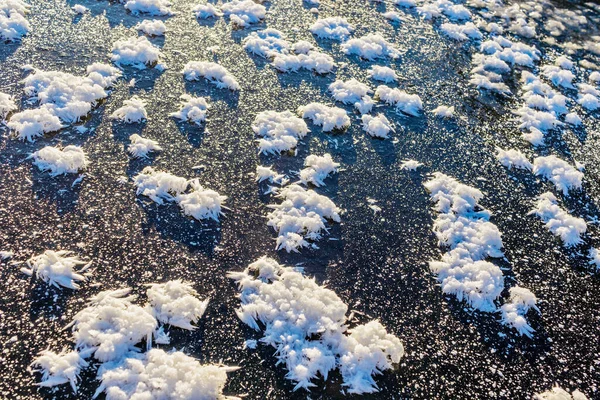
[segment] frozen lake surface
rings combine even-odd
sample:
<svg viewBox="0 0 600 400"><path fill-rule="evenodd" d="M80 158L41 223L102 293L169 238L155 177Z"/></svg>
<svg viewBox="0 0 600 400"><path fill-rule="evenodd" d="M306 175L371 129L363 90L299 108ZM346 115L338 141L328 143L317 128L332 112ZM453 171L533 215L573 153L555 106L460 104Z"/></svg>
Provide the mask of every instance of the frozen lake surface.
<svg viewBox="0 0 600 400"><path fill-rule="evenodd" d="M598 111L585 110L577 103L578 90L552 86L567 97L569 108L583 117L581 126L547 130L544 146L533 146L521 138L519 117L512 112L523 104L519 73L505 74L511 96L502 96L470 85L472 62L482 40L457 42L443 35L439 25L447 19L424 20L414 8L402 9L389 2L321 0L318 18L343 16L355 27L352 38L378 31L401 52L400 57L365 60L343 53L340 41L316 38L309 29L317 17L303 0L275 0L264 3L268 11L264 21L239 30L226 18L196 19L191 9L201 0L174 0L172 16L154 17L134 15L117 2L90 0L26 0L32 7L27 17L31 30L19 41L0 44L0 91L14 96L20 109L35 107L23 93L24 64L42 70L84 75L87 66L96 62L109 63L114 42L139 35L136 25L145 18L160 18L167 26L166 36L148 38L160 49L166 69L122 67L122 75L106 98L82 121L31 142L18 140L6 126L0 125L0 250L15 253L0 262L0 397L8 399L90 399L98 387L96 362L82 372L77 395L68 384L50 388L39 388L40 375L28 370L38 352L73 347L69 324L92 296L103 290L128 287L145 300L146 284L181 279L191 283L201 299L211 298L194 331L168 328L172 343L153 347L180 350L202 362L241 367L229 373L224 393L252 399L344 399L339 371L315 380L310 393L295 387L267 344L245 349L244 341L263 337L238 319L238 289L226 272L241 271L264 254L284 264L304 267L304 273L335 292L353 312L349 327L376 319L403 343L406 354L394 368L374 377L380 392L355 397L389 399L435 399L530 398L557 385L571 392L577 388L591 399L600 397L600 282L597 268L589 264L588 251L599 246L600 171ZM428 263L445 253L432 229L437 213L424 183L439 171L483 192L479 205L491 212L490 220L502 233L504 257L489 260L502 268L506 285L498 304L506 300L509 287L517 284L534 292L540 312L529 311L526 318L535 332L530 338L501 323L499 313L480 312L442 290ZM314 191L329 197L342 210L340 223L328 223L329 232L313 247L290 253L275 249L276 233L266 224L269 204L278 203L254 177L257 165L270 166L294 180L307 155L330 153L341 169ZM542 57L530 71L539 74L540 65L552 64L560 54L574 61L575 82L587 82L590 72L600 67L600 50L592 51L588 43L598 42L600 9L590 3L546 3L533 38L505 35L538 48ZM389 85L420 96L424 107L417 118L377 101L372 115L383 112L396 128L387 139L372 138L361 128L361 117L352 106L335 101L327 89L332 82L354 78L374 89L380 84L367 75L373 65L390 66L399 78ZM293 111L314 101L346 109L352 123L347 130L327 133L307 119L309 132L293 151L277 155L258 154L252 122L262 110ZM189 179L198 178L201 184L227 197L219 222L187 218L175 204L159 205L137 194L132 179L147 166ZM291 44L304 39L332 57L336 65L332 73L278 72L268 61L243 49L243 39L266 27L280 30ZM92 261L93 276L77 290L53 287L20 272L21 263L48 250L71 250L82 259ZM496 148L521 150L529 160L553 154L573 165L584 164L582 188L565 195L551 182L526 170L505 168L496 158ZM528 215L540 193L554 192L562 208L588 223L579 245L567 247L534 215ZM81 145L89 160L81 182L72 174L53 177L33 166L28 156L46 146ZM181 72L189 61L217 61L239 81L240 91L223 90L206 81L186 81ZM206 97L210 105L205 123L199 126L168 116L179 109L181 94ZM126 125L109 116L135 94L147 102L147 121ZM559 32L553 42L547 22L559 10L572 10L586 17L588 23ZM126 150L133 133L158 141L163 150L146 159L132 159ZM437 118L432 111L441 105L455 107L454 118ZM414 172L400 167L410 158L424 164ZM403 20L391 24L382 13L396 10ZM90 9L81 16L70 9L77 3Z"/></svg>

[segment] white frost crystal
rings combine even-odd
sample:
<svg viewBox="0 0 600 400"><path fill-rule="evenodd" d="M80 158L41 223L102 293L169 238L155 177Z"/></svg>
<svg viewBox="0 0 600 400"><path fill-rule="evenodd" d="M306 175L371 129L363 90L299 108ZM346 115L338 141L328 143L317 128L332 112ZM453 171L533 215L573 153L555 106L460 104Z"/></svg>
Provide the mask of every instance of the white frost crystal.
<svg viewBox="0 0 600 400"><path fill-rule="evenodd" d="M552 193L546 192L538 197L535 207L529 214L535 214L544 222L546 226L555 236L559 236L563 242L565 247L569 247L582 243L581 235L585 233L587 229L587 225L584 220L573 216L558 206L558 200Z"/></svg>
<svg viewBox="0 0 600 400"><path fill-rule="evenodd" d="M72 327L76 348L82 352L88 352L101 362L111 361L120 359L130 351L136 351L136 345L146 338L148 346L150 346L153 333L157 326L157 322L153 315L141 307L132 303L136 296L128 295L131 289L121 289L101 292L91 298L88 306L76 314L73 319Z"/></svg>
<svg viewBox="0 0 600 400"><path fill-rule="evenodd" d="M94 397L105 391L108 400L132 399L187 399L210 400L239 400L239 398L224 396L222 392L227 380L227 372L233 371L238 368L215 365L202 365L195 359L178 350L168 353L160 349L153 349L143 354L129 353L126 358L102 365L98 372L98 376L101 384L97 390Z"/></svg>
<svg viewBox="0 0 600 400"><path fill-rule="evenodd" d="M383 114L379 114L375 116L369 115L363 115L361 119L362 121L363 130L367 132L370 136L383 139L388 138L388 133L395 131L390 121Z"/></svg>
<svg viewBox="0 0 600 400"><path fill-rule="evenodd" d="M14 111L18 108L15 102L14 101L13 97L5 93L0 92L0 121L4 120L7 116L10 113Z"/></svg>
<svg viewBox="0 0 600 400"><path fill-rule="evenodd" d="M377 33L370 33L362 37L351 39L342 44L341 47L342 51L348 55L356 54L357 55L364 59L371 60L378 58L384 58L388 57L394 59L400 57L400 52L390 43L384 39L384 37Z"/></svg>
<svg viewBox="0 0 600 400"><path fill-rule="evenodd" d="M350 124L350 120L345 110L337 107L330 107L321 103L311 103L307 105L299 107L298 111L302 116L304 118L308 118L312 120L313 124L317 125L321 125L324 132L328 132L337 129L339 130L347 128Z"/></svg>
<svg viewBox="0 0 600 400"><path fill-rule="evenodd" d="M165 172L156 170L152 167L148 166L143 169L141 173L134 178L134 182L137 188L137 195L141 194L148 197L157 203L162 205L165 200L170 202L175 200L175 196L186 191L188 187L189 183L187 179Z"/></svg>
<svg viewBox="0 0 600 400"><path fill-rule="evenodd" d="M175 280L160 284L151 284L147 290L147 297L153 314L160 323L175 326L183 329L192 330L197 328L191 323L195 323L200 319L204 313L208 304L208 300L201 301L196 297L198 294L193 288L190 283L183 282L179 280Z"/></svg>
<svg viewBox="0 0 600 400"><path fill-rule="evenodd" d="M191 192L178 194L175 199L185 215L190 216L198 220L211 219L218 222L221 214L222 203L228 198L213 190L204 188L197 180L192 180L190 182Z"/></svg>
<svg viewBox="0 0 600 400"><path fill-rule="evenodd" d="M282 189L277 197L283 201L279 204L273 204L269 206L273 211L267 215L268 220L267 225L273 227L278 233L276 244L277 249L284 249L288 252L293 251L297 252L299 248L309 247L307 240L318 241L322 236L321 231L327 231L325 222L329 220L340 223L340 210L330 199L311 190L307 190L298 185L294 184Z"/></svg>
<svg viewBox="0 0 600 400"><path fill-rule="evenodd" d="M266 15L266 8L262 4L258 4L251 0L232 0L221 5L221 10L225 15L229 17L230 21L235 25L243 28L247 27L251 24L257 23L264 19Z"/></svg>
<svg viewBox="0 0 600 400"><path fill-rule="evenodd" d="M219 88L227 88L231 90L239 90L240 86L235 77L224 67L214 62L192 61L186 64L183 71L186 80L191 81L197 81L202 77L215 85Z"/></svg>
<svg viewBox="0 0 600 400"><path fill-rule="evenodd" d="M111 118L115 119L120 120L126 123L133 123L140 122L148 118L147 112L145 107L147 103L146 101L134 95L132 98L123 102L123 106L115 111L111 114Z"/></svg>
<svg viewBox="0 0 600 400"><path fill-rule="evenodd" d="M51 285L57 287L61 286L72 289L80 289L78 282L86 281L86 277L82 273L86 271L91 264L80 260L77 257L69 256L70 251L58 251L46 250L43 254L33 257L27 261L28 268L22 268L20 271L30 276L35 274L37 278L41 279ZM77 272L75 268L83 265Z"/></svg>
<svg viewBox="0 0 600 400"><path fill-rule="evenodd" d="M379 391L373 376L391 368L400 361L405 352L399 339L390 333L376 320L347 330L346 314L349 309L333 291L317 284L314 279L307 278L293 268L280 265L273 258L261 257L242 272L231 272L227 275L236 281L240 290L241 305L237 312L238 317L246 324L256 330L263 330L263 337L260 341L275 348L275 355L288 371L286 378L296 382L295 390L302 388L308 390L316 385L312 381L321 375L326 381L330 371L339 368L347 392L352 394L373 393Z"/></svg>
<svg viewBox="0 0 600 400"><path fill-rule="evenodd" d="M311 183L318 187L325 185L324 180L332 173L336 173L340 164L333 161L333 160L330 154L327 153L322 156L312 155L307 156L304 163L305 168L300 171L300 179L303 184Z"/></svg>
<svg viewBox="0 0 600 400"><path fill-rule="evenodd" d="M411 95L397 88L391 88L384 85L377 86L375 93L375 97L386 103L386 104L395 106L397 110L412 116L419 116L423 107L421 99L418 95L415 94Z"/></svg>
<svg viewBox="0 0 600 400"><path fill-rule="evenodd" d="M347 39L355 28L344 18L340 17L330 17L328 18L323 18L319 19L310 27L310 31L315 35L321 38L323 38L342 41Z"/></svg>
<svg viewBox="0 0 600 400"><path fill-rule="evenodd" d="M138 69L145 69L147 65L151 65L157 63L162 55L159 48L155 46L144 36L140 36L122 40L118 40L113 46L111 59L114 63L120 66L126 66L130 65Z"/></svg>
<svg viewBox="0 0 600 400"><path fill-rule="evenodd" d="M308 132L308 127L304 121L288 111L279 112L275 111L263 111L257 115L252 125L252 128L256 135L260 137L257 142L261 153L268 154L278 154L292 149L296 147L299 139L302 139Z"/></svg>
<svg viewBox="0 0 600 400"><path fill-rule="evenodd" d="M209 105L204 97L195 97L186 94L181 96L181 98L183 101L182 108L177 112L169 114L170 116L184 120L194 123L199 126L206 120L206 116L208 111Z"/></svg>
<svg viewBox="0 0 600 400"><path fill-rule="evenodd" d="M35 358L31 365L35 368L34 372L42 372L42 380L38 385L44 387L51 387L69 382L74 393L77 393L77 383L79 379L79 375L82 368L88 367L88 362L85 361L77 351L63 351L60 353L56 353L49 350L44 350Z"/></svg>
<svg viewBox="0 0 600 400"><path fill-rule="evenodd" d="M538 157L534 159L533 168L533 173L544 177L552 182L558 190L562 191L565 196L568 196L571 189L581 189L582 183L583 173L565 161L553 155L549 156L543 157Z"/></svg>
<svg viewBox="0 0 600 400"><path fill-rule="evenodd" d="M29 32L30 25L25 16L30 11L30 5L21 0L0 0L0 39L4 41L13 41L18 40L23 36Z"/></svg>
<svg viewBox="0 0 600 400"><path fill-rule="evenodd" d="M148 158L148 153L162 150L158 142L147 138L144 138L137 134L132 134L129 138L131 142L127 149L130 154L135 158Z"/></svg>
<svg viewBox="0 0 600 400"><path fill-rule="evenodd" d="M500 163L502 165L510 170L514 167L514 168L527 170L531 171L533 167L531 163L523 153L518 150L514 149L504 150L500 148L496 148L497 153L496 157Z"/></svg>
<svg viewBox="0 0 600 400"><path fill-rule="evenodd" d="M76 173L87 166L88 162L87 158L82 148L77 146L71 145L62 148L47 146L33 153L30 157L34 159L34 163L41 171L50 171L51 176L55 176L70 173Z"/></svg>

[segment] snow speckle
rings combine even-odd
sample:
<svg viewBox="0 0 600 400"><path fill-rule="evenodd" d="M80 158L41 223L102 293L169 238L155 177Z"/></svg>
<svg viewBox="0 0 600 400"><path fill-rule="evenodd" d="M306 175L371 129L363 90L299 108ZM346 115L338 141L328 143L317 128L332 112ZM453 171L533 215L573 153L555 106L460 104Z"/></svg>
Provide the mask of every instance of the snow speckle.
<svg viewBox="0 0 600 400"><path fill-rule="evenodd" d="M86 7L80 4L76 4L71 7L74 12L81 15L86 13L90 10Z"/></svg>

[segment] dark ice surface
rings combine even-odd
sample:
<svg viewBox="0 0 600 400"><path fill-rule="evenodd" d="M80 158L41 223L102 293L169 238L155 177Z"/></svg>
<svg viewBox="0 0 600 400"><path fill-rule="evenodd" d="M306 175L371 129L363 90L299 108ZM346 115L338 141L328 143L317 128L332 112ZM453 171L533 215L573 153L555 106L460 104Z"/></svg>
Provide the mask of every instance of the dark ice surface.
<svg viewBox="0 0 600 400"><path fill-rule="evenodd" d="M400 59L369 62L342 53L338 41L316 40L307 29L316 20L302 0L273 0L264 23L236 31L226 19L197 21L190 9L197 1L177 0L173 8L177 15L163 19L169 28L165 37L150 40L161 47L168 70L124 68L124 75L110 95L81 125L90 129L81 135L73 126L30 143L19 141L0 129L0 250L15 251L15 257L0 264L0 399L91 398L97 386L95 365L83 374L77 396L66 384L56 389L38 388L39 376L29 374L28 366L39 351L48 348L57 351L72 346L67 325L93 293L129 286L144 301L145 284L176 279L190 280L203 298L210 297L209 308L194 332L170 329L172 344L162 348L182 350L204 362L241 366L230 374L225 393L253 399L342 399L338 372L309 392L296 391L273 355L273 349L260 344L256 350L243 349L244 340L261 337L236 318L237 288L224 274L242 269L262 255L305 267L305 272L335 291L357 313L353 323L377 319L403 342L407 353L396 369L376 377L381 392L362 398L395 399L451 399L528 398L557 384L568 390L579 389L591 398L600 398L600 280L586 258L590 246L600 246L597 227L600 167L597 115L585 115L583 128L551 133L545 147L534 149L522 140L512 110L520 106L518 95L505 99L468 87L470 59L477 46L453 42L439 35L436 23L419 21L414 12L406 12L407 21L393 26L380 15L395 6L362 0L322 1L320 17L342 15L357 27L353 37L377 31L404 52ZM502 231L506 258L498 261L508 276L507 287L517 282L537 295L541 315L528 314L536 335L531 340L498 323L499 316L476 312L452 297L443 295L427 262L442 255L431 229L434 215L423 183L431 172L441 171L485 192L482 205L493 213L492 221ZM32 0L31 31L21 42L0 45L0 89L26 102L22 92L22 65L83 75L88 64L109 61L114 41L138 35L134 27L143 18L129 14L119 2L88 0ZM391 66L400 76L398 87L420 95L424 103L423 117L406 117L379 103L376 111L385 113L397 128L390 140L371 139L361 128L359 116L348 106L353 125L344 133L325 134L316 125L298 147L298 155L258 156L251 124L258 111L291 110L314 101L333 104L326 87L336 79L356 78L375 87L366 72L372 64ZM296 255L274 250L274 232L266 224L267 206L272 200L254 180L256 165L274 165L279 172L299 171L307 154L331 153L344 169L316 191L330 197L344 211L341 224L335 224L316 249L305 249ZM496 146L521 149L529 156L555 154L573 164L576 160L586 165L583 190L560 199L561 205L590 223L584 244L567 251L536 217L527 215L538 194L554 189L552 184L527 172L506 171L494 157ZM160 206L136 195L133 183L120 183L119 177L132 177L147 165L189 178L198 177L201 183L227 196L227 211L219 224L203 223L184 217L176 206ZM266 60L247 54L240 42L252 31L269 26L283 31L290 41L309 40L333 56L338 66L334 73L319 76L306 71L281 75ZM94 262L95 276L78 291L57 289L23 275L14 264L48 249L66 249ZM52 178L34 168L26 156L42 147L57 144L82 145L91 162L80 185L70 187L76 175ZM239 93L220 89L204 81L186 84L180 72L186 62L194 60L217 61L235 75L243 88ZM208 97L211 105L206 125L201 128L167 116L178 109L183 92ZM109 120L109 115L134 94L148 101L148 122L128 125ZM133 132L158 141L165 150L149 160L130 160L125 149ZM586 32L568 32L569 41L592 37L598 24L598 13L584 4L564 3L560 6L584 10L589 20ZM439 121L430 111L439 105L454 105L459 118ZM405 158L425 163L419 171L407 172L399 168ZM76 16L69 8L78 2L91 9L91 14ZM547 58L560 49L534 40ZM382 211L376 214L368 206L367 199L376 199ZM138 83L132 88L127 84L134 76Z"/></svg>

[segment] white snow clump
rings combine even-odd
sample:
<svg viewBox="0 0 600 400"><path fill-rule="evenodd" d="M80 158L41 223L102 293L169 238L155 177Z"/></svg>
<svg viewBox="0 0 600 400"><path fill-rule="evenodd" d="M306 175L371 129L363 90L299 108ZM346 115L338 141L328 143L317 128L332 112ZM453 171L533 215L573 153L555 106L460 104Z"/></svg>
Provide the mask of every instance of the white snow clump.
<svg viewBox="0 0 600 400"><path fill-rule="evenodd" d="M235 77L224 67L214 62L192 61L186 64L183 71L186 80L191 81L197 81L202 77L215 85L219 88L227 88L231 90L239 90L240 86Z"/></svg>
<svg viewBox="0 0 600 400"><path fill-rule="evenodd" d="M58 147L47 146L33 153L29 158L34 158L34 164L42 171L50 171L51 176L63 175L69 173L76 173L87 166L88 162L86 155L81 147L69 145L61 149Z"/></svg>
<svg viewBox="0 0 600 400"><path fill-rule="evenodd" d="M82 274L90 267L91 263L82 261L73 256L68 256L70 251L59 251L47 250L40 255L30 258L27 262L28 268L22 268L20 271L32 277L35 272L36 277L42 280L52 286L60 288L60 286L76 290L80 288L78 282L86 281L86 277ZM76 272L75 268L82 265L84 266Z"/></svg>

